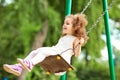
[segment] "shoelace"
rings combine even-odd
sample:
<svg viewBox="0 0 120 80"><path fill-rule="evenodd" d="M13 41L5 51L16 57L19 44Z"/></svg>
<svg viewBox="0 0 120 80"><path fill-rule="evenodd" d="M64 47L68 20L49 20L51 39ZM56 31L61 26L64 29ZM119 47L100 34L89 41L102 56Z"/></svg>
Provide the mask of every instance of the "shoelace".
<svg viewBox="0 0 120 80"><path fill-rule="evenodd" d="M34 65L30 60L23 60L23 61L29 69L32 69Z"/></svg>
<svg viewBox="0 0 120 80"><path fill-rule="evenodd" d="M21 66L17 64L15 65L10 66L15 70L19 71L22 70Z"/></svg>

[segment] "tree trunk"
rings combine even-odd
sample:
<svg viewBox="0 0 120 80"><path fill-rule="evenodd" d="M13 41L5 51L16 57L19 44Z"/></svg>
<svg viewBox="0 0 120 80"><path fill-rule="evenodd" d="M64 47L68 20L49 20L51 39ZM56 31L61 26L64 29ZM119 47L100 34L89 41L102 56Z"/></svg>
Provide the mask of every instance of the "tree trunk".
<svg viewBox="0 0 120 80"><path fill-rule="evenodd" d="M36 34L34 42L32 48L32 50L36 49L42 46L42 44L43 44L47 34L48 26L48 21L46 20L43 24L44 28L43 26L43 29ZM28 72L24 70L23 69L21 76L19 76L18 80L26 80L26 76Z"/></svg>
<svg viewBox="0 0 120 80"><path fill-rule="evenodd" d="M46 20L43 25L44 26L42 30L38 32L35 38L35 40L32 47L32 50L36 49L42 46L46 37L48 29L48 21Z"/></svg>
<svg viewBox="0 0 120 80"><path fill-rule="evenodd" d="M32 50L36 49L42 46L46 37L48 28L48 20L46 19L43 24L43 27L41 31L40 31L36 34L35 39L33 43L33 45L31 49ZM26 76L28 72L24 70L23 69L21 76L18 77L18 80L26 80ZM45 13L47 9L47 0L44 0L44 4L43 2Z"/></svg>

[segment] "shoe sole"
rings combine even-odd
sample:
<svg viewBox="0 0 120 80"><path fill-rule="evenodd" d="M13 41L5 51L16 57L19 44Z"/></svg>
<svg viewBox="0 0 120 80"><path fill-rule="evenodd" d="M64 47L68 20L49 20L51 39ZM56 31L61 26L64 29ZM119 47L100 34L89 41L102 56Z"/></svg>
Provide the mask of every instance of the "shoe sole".
<svg viewBox="0 0 120 80"><path fill-rule="evenodd" d="M3 65L3 68L6 72L11 73L17 76L18 76L22 75L18 72L12 69L7 65Z"/></svg>
<svg viewBox="0 0 120 80"><path fill-rule="evenodd" d="M24 62L20 60L22 59L17 59L17 61L21 64L23 69L28 70L26 71L30 72L32 71L25 65L27 64L22 63Z"/></svg>

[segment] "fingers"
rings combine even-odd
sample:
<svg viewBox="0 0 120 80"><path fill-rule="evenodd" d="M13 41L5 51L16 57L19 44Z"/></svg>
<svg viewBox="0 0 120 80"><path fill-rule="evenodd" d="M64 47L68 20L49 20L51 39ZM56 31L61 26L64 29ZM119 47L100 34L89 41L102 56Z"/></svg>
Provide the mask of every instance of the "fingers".
<svg viewBox="0 0 120 80"><path fill-rule="evenodd" d="M84 42L84 38L81 38L80 41L81 44L85 43Z"/></svg>

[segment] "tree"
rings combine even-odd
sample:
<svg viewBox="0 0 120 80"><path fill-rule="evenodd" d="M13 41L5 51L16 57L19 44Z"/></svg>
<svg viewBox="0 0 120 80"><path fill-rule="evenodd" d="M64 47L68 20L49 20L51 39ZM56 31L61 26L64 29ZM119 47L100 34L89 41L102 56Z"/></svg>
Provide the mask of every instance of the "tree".
<svg viewBox="0 0 120 80"><path fill-rule="evenodd" d="M31 50L36 48L35 44L42 40L40 39L42 38L43 39L41 43L38 43L41 44L36 47L41 46L44 41L44 46L50 46L56 44L61 34L61 26L65 16L65 1L55 0L54 1L50 0L34 0L30 1L26 0L13 0L12 4L4 5L6 0L1 0L0 7L0 20L1 18L0 25L0 61L1 61L0 65L2 66L2 64L7 63L16 63L16 58L19 57L23 57L28 54ZM87 66L91 65L91 61L88 60L89 55L90 56L93 63L94 63L95 59L96 58L100 57L100 50L104 47L104 43L101 38L101 34L103 33L104 26L103 22L99 22L96 26L89 34L89 39L87 44L83 49L85 56L85 62L81 62L86 64ZM97 0L93 0L92 4L91 4L85 12L86 15L88 19L89 25L87 26L87 30L89 30L90 26L94 23L96 19L102 12L102 1ZM31 73L27 74L27 80L35 79L34 80L40 79L44 80L47 79L52 80L60 78L53 75L47 76L43 70L37 66ZM86 5L89 0L77 0L75 1L73 0L72 13L80 13ZM119 22L119 8L117 7L119 3L119 0L116 0L115 4L110 11L110 17L115 20ZM68 73L68 77L69 75L71 80L73 78L75 79L80 78L77 73L79 73L78 71L72 73ZM16 77L9 75L1 69L0 70L0 76L7 76L12 80L16 78ZM44 27L44 25L48 25L48 32L46 35L46 39L44 34L44 36L40 37L39 32L41 35L45 28L45 33L47 32L47 28ZM77 65L74 66L78 68L78 70L81 64L75 60ZM82 65L83 66L82 70L86 70L86 66ZM88 72L92 72L93 68L89 68L92 70L88 70ZM44 40L42 37L44 37L45 41ZM80 76L84 76L84 74L82 75ZM109 4L110 2L110 0L109 0ZM48 23L45 22L48 21ZM100 72L97 70L96 70L96 71ZM90 73L89 74L86 75L90 75ZM76 75L76 73L77 74L77 78Z"/></svg>
<svg viewBox="0 0 120 80"><path fill-rule="evenodd" d="M1 40L0 38L1 43L0 47L1 47L0 51L0 55L2 55L0 58L2 62L1 63L1 67L3 63L16 63L16 57L22 57L26 55L30 52L31 49L35 48L34 44L39 41L41 41L41 38L44 37L44 38L40 44L38 45L41 46L45 38L45 36L43 35L41 37L37 37L38 40L36 40L36 36L40 36L37 34L43 34L43 33L42 29L46 28L45 27L46 24L48 25L49 23L49 33L52 35L53 35L51 39L53 39L54 43L55 43L56 40L59 34L59 32L57 36L57 34L57 33L60 27L55 27L60 24L59 18L60 18L58 13L53 10L47 3L47 0L45 1L39 0L35 1L31 1L25 0L23 1L19 0L17 1L13 1L12 3L5 6L4 5L0 6L0 10L1 12L0 17L2 20L0 27L1 36L0 34ZM50 30L54 30L56 33L56 34L52 33L50 33ZM53 43L49 44L50 38L49 39L47 45L51 45ZM4 53L8 53L8 55L1 54L4 52ZM2 74L7 74L2 70L0 71L4 73ZM5 75L8 76L10 79L13 79L13 77L11 78L9 77L11 76ZM7 58L11 59L8 62ZM45 29L45 34L47 31L47 29ZM48 23L46 23L46 21L47 19L48 21ZM54 19L54 22L51 20ZM1 3L4 4L5 2ZM48 5L49 7L46 6ZM45 21L45 25L44 24ZM33 44L33 48L32 46ZM23 80L23 78L21 79ZM24 78L25 80L25 77Z"/></svg>

